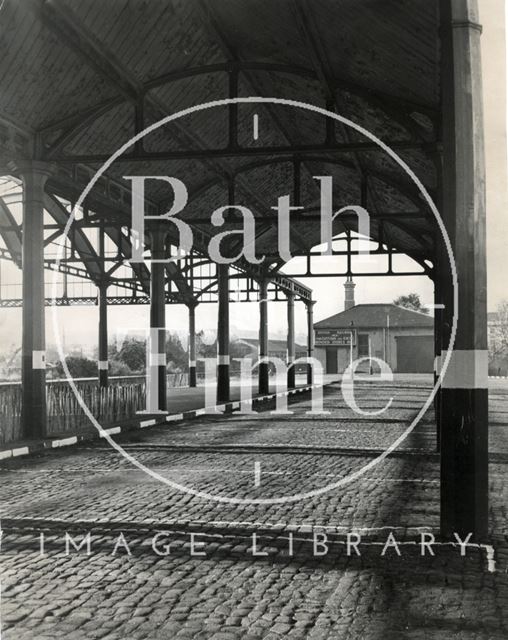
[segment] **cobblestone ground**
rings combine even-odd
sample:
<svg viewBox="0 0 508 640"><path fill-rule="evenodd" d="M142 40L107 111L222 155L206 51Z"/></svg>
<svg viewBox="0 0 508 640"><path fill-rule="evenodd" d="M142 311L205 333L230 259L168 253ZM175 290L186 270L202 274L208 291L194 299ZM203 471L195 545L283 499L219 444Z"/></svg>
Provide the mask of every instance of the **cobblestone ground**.
<svg viewBox="0 0 508 640"><path fill-rule="evenodd" d="M421 534L437 533L439 514L439 461L435 452L435 429L430 411L389 457L378 459L381 453L403 435L428 398L430 388L407 382L396 385L364 385L355 396L364 411L377 411L393 395L389 410L375 417L359 416L346 406L336 386L325 391L324 415L312 415L310 396L303 396L290 404L291 415L272 414L273 405L254 415L205 416L186 423L148 429L117 440L130 456L167 480L222 500L202 498L156 480L103 442L2 463L2 638L9 640L30 638L183 639L241 640L290 638L331 639L464 638L499 639L508 637L508 529L506 511L508 488L508 389L498 384L491 394L490 545L468 548L463 557L458 546L434 544L434 557L421 544ZM280 498L312 492L316 494L292 502Z"/></svg>

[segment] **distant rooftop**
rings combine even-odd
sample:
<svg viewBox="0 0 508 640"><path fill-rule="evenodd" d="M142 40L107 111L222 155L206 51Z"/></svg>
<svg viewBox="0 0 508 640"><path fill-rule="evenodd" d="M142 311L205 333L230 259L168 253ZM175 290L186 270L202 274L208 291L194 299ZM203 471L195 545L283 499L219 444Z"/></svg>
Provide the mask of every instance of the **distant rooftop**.
<svg viewBox="0 0 508 640"><path fill-rule="evenodd" d="M314 329L341 328L351 328L351 321L358 328L378 328L387 326L387 318L389 318L390 327L422 327L432 329L434 325L434 318L426 314L401 307L391 303L384 304L359 304L344 311L324 319L314 324Z"/></svg>
<svg viewBox="0 0 508 640"><path fill-rule="evenodd" d="M269 351L285 351L287 348L287 340L268 340L268 347ZM259 340L251 338L242 338L240 337L236 339L236 342L247 344L253 348L257 349L259 345ZM299 350L305 350L306 347L295 342L295 348Z"/></svg>

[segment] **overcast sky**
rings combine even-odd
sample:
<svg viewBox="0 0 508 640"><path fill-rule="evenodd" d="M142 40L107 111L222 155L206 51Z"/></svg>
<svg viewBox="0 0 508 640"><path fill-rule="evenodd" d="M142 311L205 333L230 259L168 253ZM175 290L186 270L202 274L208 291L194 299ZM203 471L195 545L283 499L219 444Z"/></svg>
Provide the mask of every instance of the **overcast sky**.
<svg viewBox="0 0 508 640"><path fill-rule="evenodd" d="M506 56L504 42L504 0L479 0L481 19L484 28L482 40L487 173L488 269L488 310L494 310L501 299L508 296L504 263L508 238L507 209L508 200L507 177L506 110ZM358 277L355 286L356 303L390 302L399 295L413 291L419 293L424 302L433 302L433 285L427 277L383 278ZM81 344L86 348L97 343L97 308L74 307L59 310L66 345ZM315 307L315 321L343 310L344 292L342 279L323 278L302 281L314 290L313 296L317 303ZM127 307L110 307L109 314L110 336L126 328L143 328L148 326L148 306L131 306ZM257 303L231 305L231 320L232 334L240 335L257 330ZM0 346L19 345L21 341L21 311L17 309L2 309L0 320ZM271 303L268 311L271 337L284 336L286 328L286 311L284 303ZM197 308L197 329L203 329L212 339L217 323L215 305L207 304ZM167 306L167 325L170 330L186 334L187 329L187 308L178 306ZM303 303L296 303L296 329L301 339L306 332L306 318ZM51 312L47 309L48 343L53 343Z"/></svg>
<svg viewBox="0 0 508 640"><path fill-rule="evenodd" d="M508 183L507 163L508 151L506 135L507 111L506 107L507 85L507 57L505 43L505 0L479 0L480 18L483 25L482 46L483 78L485 122L486 168L487 203L487 253L488 275L488 310L495 310L501 299L508 298L505 267L508 242Z"/></svg>

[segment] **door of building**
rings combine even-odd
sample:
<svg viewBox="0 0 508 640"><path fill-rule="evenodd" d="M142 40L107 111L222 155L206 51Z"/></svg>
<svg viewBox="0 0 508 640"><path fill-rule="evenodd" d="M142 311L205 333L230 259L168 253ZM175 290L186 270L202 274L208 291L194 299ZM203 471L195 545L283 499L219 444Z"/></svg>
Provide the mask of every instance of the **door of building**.
<svg viewBox="0 0 508 640"><path fill-rule="evenodd" d="M338 351L337 347L326 347L326 374L338 374Z"/></svg>
<svg viewBox="0 0 508 640"><path fill-rule="evenodd" d="M369 357L369 334L358 334L358 358Z"/></svg>
<svg viewBox="0 0 508 640"><path fill-rule="evenodd" d="M397 354L397 372L402 373L421 373L433 371L434 348L433 335L415 335L413 336L396 336Z"/></svg>

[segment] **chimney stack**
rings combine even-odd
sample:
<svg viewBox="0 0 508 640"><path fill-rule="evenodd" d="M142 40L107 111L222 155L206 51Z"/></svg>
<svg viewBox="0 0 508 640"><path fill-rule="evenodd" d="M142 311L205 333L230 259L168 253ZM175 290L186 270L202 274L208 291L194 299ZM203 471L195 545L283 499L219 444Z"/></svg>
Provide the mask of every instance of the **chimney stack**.
<svg viewBox="0 0 508 640"><path fill-rule="evenodd" d="M355 306L354 292L355 284L353 283L352 276L348 276L346 282L344 283L345 295L344 309L345 311Z"/></svg>

